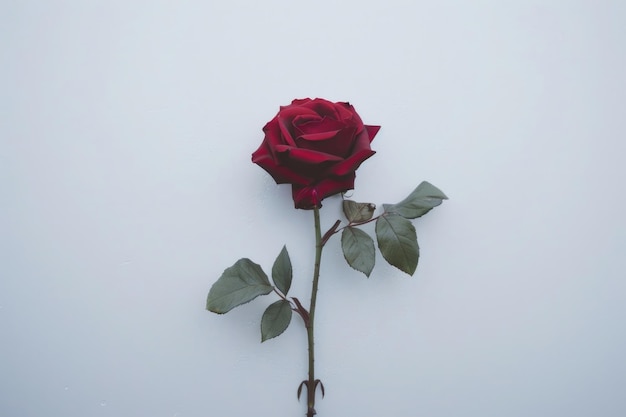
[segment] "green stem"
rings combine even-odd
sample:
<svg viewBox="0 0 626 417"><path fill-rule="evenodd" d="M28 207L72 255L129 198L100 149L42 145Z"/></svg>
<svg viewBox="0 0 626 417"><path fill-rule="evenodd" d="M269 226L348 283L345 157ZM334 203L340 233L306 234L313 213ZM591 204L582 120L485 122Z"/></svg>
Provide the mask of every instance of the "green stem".
<svg viewBox="0 0 626 417"><path fill-rule="evenodd" d="M307 417L312 417L316 414L315 409L315 401L316 385L314 365L315 360L314 347L314 322L316 307L321 257L323 245L321 232L320 221L319 207L314 207L315 232L316 244L314 273L313 276L311 298L309 313L309 318L307 326L308 350L308 372L307 395Z"/></svg>

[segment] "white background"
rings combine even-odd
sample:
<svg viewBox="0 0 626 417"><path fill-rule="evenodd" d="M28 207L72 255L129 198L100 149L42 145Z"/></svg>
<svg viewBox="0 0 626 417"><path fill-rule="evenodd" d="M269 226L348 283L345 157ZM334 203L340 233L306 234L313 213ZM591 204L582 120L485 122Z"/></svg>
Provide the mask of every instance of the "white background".
<svg viewBox="0 0 626 417"><path fill-rule="evenodd" d="M294 210L288 186L279 186L249 158L262 139L261 127L293 98L318 97L353 103L367 124L383 125L372 146L378 153L359 168L353 199L380 204L398 202L424 179L441 188L451 199L415 223L422 251L417 273L411 278L386 265L380 256L369 280L346 266L335 238L328 243L323 261L317 320L318 373L328 394L318 405L318 416L467 417L626 416L626 255L625 139L626 113L626 2L620 1L258 1L3 1L0 17L0 416L120 417L297 416L306 412L294 393L306 373L305 333L299 319L279 338L260 344L259 322L262 311L274 298L261 298L222 317L204 311L206 295L214 280L240 257L249 257L268 270L284 243L290 251L296 275L291 295L308 299L313 255L313 213ZM338 198L326 199L321 219L327 229L339 216Z"/></svg>

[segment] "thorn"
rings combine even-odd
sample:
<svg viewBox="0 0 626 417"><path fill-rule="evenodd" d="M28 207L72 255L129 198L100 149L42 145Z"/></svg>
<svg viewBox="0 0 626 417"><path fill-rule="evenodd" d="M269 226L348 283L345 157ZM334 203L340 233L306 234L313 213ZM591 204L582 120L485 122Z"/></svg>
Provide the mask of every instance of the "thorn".
<svg viewBox="0 0 626 417"><path fill-rule="evenodd" d="M302 381L298 388L297 393L297 399L300 400L301 393L302 391L302 387L305 385L307 385L307 381L305 380L306 381Z"/></svg>
<svg viewBox="0 0 626 417"><path fill-rule="evenodd" d="M322 397L323 399L325 395L325 389L323 384L320 379L316 379L318 380L315 380L315 388L316 390L318 385L319 385L321 389Z"/></svg>

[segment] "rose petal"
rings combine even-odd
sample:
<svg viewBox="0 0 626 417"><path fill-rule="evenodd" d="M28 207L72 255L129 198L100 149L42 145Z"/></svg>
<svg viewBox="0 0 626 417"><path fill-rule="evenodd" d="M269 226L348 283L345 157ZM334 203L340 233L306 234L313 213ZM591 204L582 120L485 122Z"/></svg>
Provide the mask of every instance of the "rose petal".
<svg viewBox="0 0 626 417"><path fill-rule="evenodd" d="M296 142L298 146L302 146L306 147L309 142L316 142L325 141L334 138L339 131L340 130L329 130L331 131L326 131L315 133L304 134L296 138Z"/></svg>
<svg viewBox="0 0 626 417"><path fill-rule="evenodd" d="M312 150L337 156L341 158L348 156L352 147L352 143L354 139L354 129L346 129L339 131L334 131L316 134L304 135L300 137L296 138L296 143L299 148Z"/></svg>
<svg viewBox="0 0 626 417"><path fill-rule="evenodd" d="M292 100L292 102L290 106L300 106L308 102L313 101L309 98L305 98L303 99L296 99ZM281 106L281 109L287 107L289 106Z"/></svg>
<svg viewBox="0 0 626 417"><path fill-rule="evenodd" d="M307 108L311 109L321 116L332 117L330 118L339 119L335 104L331 102L324 99L317 98L307 103L303 104L303 107L307 107Z"/></svg>
<svg viewBox="0 0 626 417"><path fill-rule="evenodd" d="M363 150L370 150L371 148L370 144L371 140L367 128L364 128L358 133L354 141L354 145L351 153L353 154Z"/></svg>
<svg viewBox="0 0 626 417"><path fill-rule="evenodd" d="M370 149L364 149L354 154L340 163L334 165L329 169L328 173L334 175L339 176L343 176L348 174L353 173L357 170L361 163L376 153L376 152Z"/></svg>
<svg viewBox="0 0 626 417"><path fill-rule="evenodd" d="M336 105L336 109L338 116L338 120L351 120L355 122L355 124L363 124L360 118L351 104L347 102L337 102Z"/></svg>
<svg viewBox="0 0 626 417"><path fill-rule="evenodd" d="M283 107L278 114L277 117L287 119L290 121L299 116L306 115L317 117L321 119L317 112L310 108L306 106L296 106L290 105L292 106Z"/></svg>
<svg viewBox="0 0 626 417"><path fill-rule="evenodd" d="M292 190L292 195L296 208L305 209L313 209L317 203L320 208L321 206L320 202L325 198L354 188L354 183L355 175L353 174L340 178L329 178L310 186L305 186L293 185Z"/></svg>
<svg viewBox="0 0 626 417"><path fill-rule="evenodd" d="M284 143L291 146L296 146L294 138L293 138L291 129L288 121L282 118L278 118L278 125L280 130L281 136L280 134L280 139L275 142L276 147L278 144Z"/></svg>
<svg viewBox="0 0 626 417"><path fill-rule="evenodd" d="M374 138L378 132L380 130L381 126L375 126L365 125L365 127L368 133L370 142L373 141Z"/></svg>
<svg viewBox="0 0 626 417"><path fill-rule="evenodd" d="M342 130L336 135L334 140L324 144L323 151L332 153L346 159L353 152L355 141L356 140L355 135L357 131L357 127L350 127Z"/></svg>
<svg viewBox="0 0 626 417"><path fill-rule="evenodd" d="M320 199L322 199L354 188L355 174L353 173L344 177L330 178L326 179L318 183L316 187L317 192Z"/></svg>
<svg viewBox="0 0 626 417"><path fill-rule="evenodd" d="M312 180L295 172L288 167L276 163L267 152L264 145L252 154L252 162L257 164L271 175L277 184L289 183L294 184L301 184L303 185L310 184Z"/></svg>
<svg viewBox="0 0 626 417"><path fill-rule="evenodd" d="M316 119L310 118L308 120L304 117L299 116L294 119L293 123L297 131L298 131L302 134L307 134L318 133L328 131L334 131L339 130L346 127L346 123L333 119L326 117L317 117Z"/></svg>
<svg viewBox="0 0 626 417"><path fill-rule="evenodd" d="M313 114L301 114L293 118L291 122L297 131L302 133L302 126L306 126L309 123L313 123L318 122L324 119L323 117L315 113ZM309 132L304 132L307 133Z"/></svg>
<svg viewBox="0 0 626 417"><path fill-rule="evenodd" d="M287 144L295 145L295 142L290 137L288 131L284 132L280 125L278 118L274 118L265 125L263 129L265 133L265 137L263 143L265 143L268 147L273 157L276 157L274 150L276 146Z"/></svg>
<svg viewBox="0 0 626 417"><path fill-rule="evenodd" d="M314 119L319 117L315 112L304 107L294 107L290 106L281 109L281 110L275 118L276 119L285 143L290 145L295 146L294 138L296 134L293 124L293 120L304 115Z"/></svg>
<svg viewBox="0 0 626 417"><path fill-rule="evenodd" d="M279 160L284 163L288 162L297 164L318 166L322 164L342 161L342 158L333 155L318 151L299 148L282 145L276 147L276 150L279 154Z"/></svg>

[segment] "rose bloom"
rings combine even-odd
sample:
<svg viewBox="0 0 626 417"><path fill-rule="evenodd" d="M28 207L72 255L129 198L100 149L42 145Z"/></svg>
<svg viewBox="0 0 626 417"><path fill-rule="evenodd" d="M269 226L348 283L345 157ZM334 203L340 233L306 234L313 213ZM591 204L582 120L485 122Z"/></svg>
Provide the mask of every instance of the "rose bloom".
<svg viewBox="0 0 626 417"><path fill-rule="evenodd" d="M309 209L321 206L321 200L329 196L354 188L355 172L360 164L375 153L370 147L370 143L374 138L381 126L365 126L353 106L346 102L333 103L320 98L312 99L294 99L290 105L280 107L278 114L264 126L265 137L261 145L252 155L252 162L257 164L268 172L278 184L292 184L292 194L296 208Z"/></svg>

